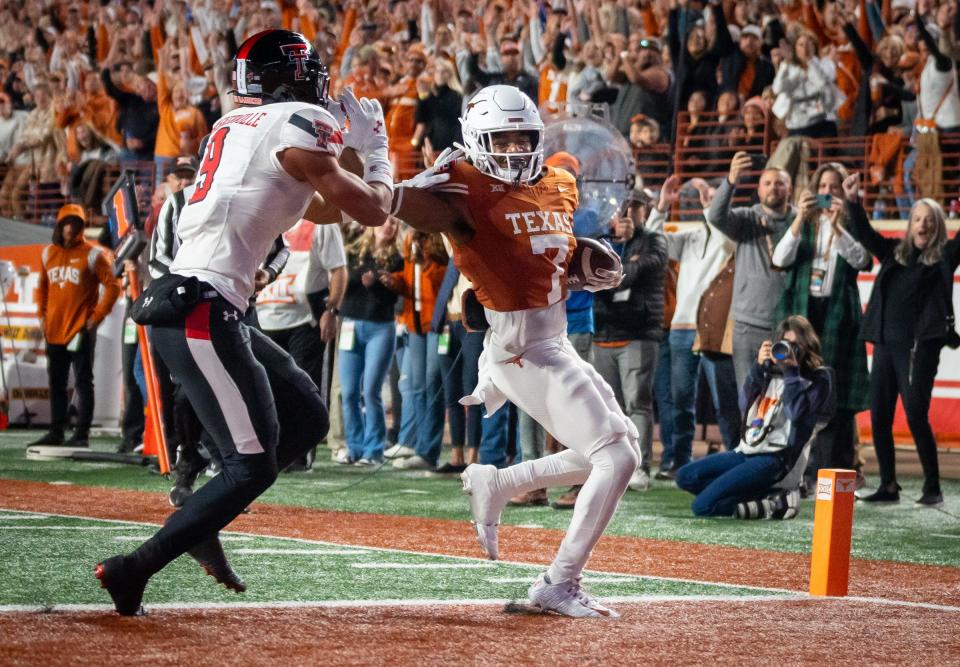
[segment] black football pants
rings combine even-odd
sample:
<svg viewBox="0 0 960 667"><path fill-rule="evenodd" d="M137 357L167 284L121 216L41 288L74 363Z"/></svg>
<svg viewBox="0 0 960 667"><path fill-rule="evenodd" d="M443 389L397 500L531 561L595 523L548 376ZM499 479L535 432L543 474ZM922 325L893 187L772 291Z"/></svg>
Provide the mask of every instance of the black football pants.
<svg viewBox="0 0 960 667"><path fill-rule="evenodd" d="M320 441L326 434L330 424L317 387L286 353L261 332L241 322L243 314L222 298L199 303L181 324L153 327L154 343L176 382L181 386L203 426L215 444L223 460L221 472L187 499L183 507L172 515L162 529L134 553L139 563L152 574L190 548L221 530L275 481L279 470Z"/></svg>

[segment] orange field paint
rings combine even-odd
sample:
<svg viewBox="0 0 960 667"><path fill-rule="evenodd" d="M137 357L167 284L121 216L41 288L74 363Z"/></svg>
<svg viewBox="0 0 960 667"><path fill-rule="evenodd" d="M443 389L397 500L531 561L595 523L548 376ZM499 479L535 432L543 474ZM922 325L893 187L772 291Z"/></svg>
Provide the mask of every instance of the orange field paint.
<svg viewBox="0 0 960 667"><path fill-rule="evenodd" d="M817 596L847 596L848 588L850 554L856 473L852 470L832 469L820 469L818 473L816 493L813 540L809 584L809 594Z"/></svg>

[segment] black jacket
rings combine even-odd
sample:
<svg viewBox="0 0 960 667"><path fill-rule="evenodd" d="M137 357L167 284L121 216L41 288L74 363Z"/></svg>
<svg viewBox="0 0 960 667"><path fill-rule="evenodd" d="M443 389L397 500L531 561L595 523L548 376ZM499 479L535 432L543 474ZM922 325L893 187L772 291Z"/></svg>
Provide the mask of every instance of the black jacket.
<svg viewBox="0 0 960 667"><path fill-rule="evenodd" d="M913 340L945 340L948 332L947 318L951 308L952 292L952 276L960 263L960 232L954 234L953 238L946 244L941 261L937 265L928 266L915 261L906 266L900 265L893 254L900 240L884 237L871 227L863 207L858 204L848 206L851 222L851 234L880 261L881 265L860 327L862 339L876 343L883 343L884 317L911 317L910 312L917 315L913 328ZM923 302L918 304L890 303L886 298L890 282L895 277L898 281L916 277L920 286L918 293ZM908 277L903 272L916 272L920 275Z"/></svg>
<svg viewBox="0 0 960 667"><path fill-rule="evenodd" d="M660 341L663 334L664 306L664 281L668 258L665 235L638 228L633 237L621 250L625 279L617 289L596 292L594 304L595 331L594 342L602 342L640 340Z"/></svg>
<svg viewBox="0 0 960 667"><path fill-rule="evenodd" d="M723 90L738 91L741 76L747 64L747 58L739 48L721 61L721 66L723 85ZM766 87L772 85L775 78L776 72L771 61L762 55L755 61L755 74L751 89L745 97L747 99L760 95Z"/></svg>
<svg viewBox="0 0 960 667"><path fill-rule="evenodd" d="M479 88L495 85L508 85L516 87L526 94L534 103L538 105L539 83L537 78L522 69L515 78L511 79L503 72L488 72L482 69L479 63L480 55L472 53L467 60L467 64L470 80L476 83Z"/></svg>

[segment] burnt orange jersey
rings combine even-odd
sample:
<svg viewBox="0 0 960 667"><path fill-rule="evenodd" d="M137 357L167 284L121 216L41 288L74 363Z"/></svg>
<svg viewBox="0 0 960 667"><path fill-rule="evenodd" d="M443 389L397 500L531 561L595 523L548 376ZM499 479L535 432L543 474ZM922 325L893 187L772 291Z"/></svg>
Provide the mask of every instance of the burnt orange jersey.
<svg viewBox="0 0 960 667"><path fill-rule="evenodd" d="M534 184L515 187L484 174L463 160L452 165L450 182L467 185L466 203L475 228L475 234L469 242L462 244L453 243L455 264L472 282L480 303L492 310L503 312L540 308L565 300L567 266L576 244L573 233L573 214L579 204L575 178L563 170L545 167L542 177Z"/></svg>

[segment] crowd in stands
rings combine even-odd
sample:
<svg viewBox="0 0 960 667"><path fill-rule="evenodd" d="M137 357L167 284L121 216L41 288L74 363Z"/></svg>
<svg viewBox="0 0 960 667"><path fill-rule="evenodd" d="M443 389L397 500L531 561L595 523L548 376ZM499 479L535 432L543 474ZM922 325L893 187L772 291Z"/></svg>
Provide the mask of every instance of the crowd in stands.
<svg viewBox="0 0 960 667"><path fill-rule="evenodd" d="M960 91L956 80L960 15L952 0L553 0L342 0L157 0L153 2L28 0L6 4L0 14L0 155L0 216L29 217L29 200L43 183L96 216L111 164L152 165L153 226L197 168L182 168L219 116L232 109L231 59L237 44L265 27L298 30L316 45L331 74L333 98L346 87L383 104L396 178L412 175L460 139L458 118L474 90L493 83L514 84L548 112L568 102L602 104L635 153L638 184L605 233L624 258L625 282L618 291L574 295L569 306L571 342L607 381L640 433L644 459L630 486L645 491L652 475L702 494L705 477L681 472L691 461L700 373L727 451L742 450L745 414L769 422L738 395L765 396L758 355L778 328L806 337L800 314L816 335L803 349L832 369L836 408L818 431L809 466L858 467L854 415L870 407L882 472L878 500L898 498L892 455L892 408L902 394L924 468L924 498L932 505L940 494L935 441L926 418L950 300L949 280L960 256L944 230L960 188ZM460 296L465 286L441 237L412 232L393 220L366 232L346 223L314 258L307 238L304 262L262 292L257 312L284 304L301 306L298 317L265 326L269 332L305 327L337 346L336 355L313 347L305 363L327 354L339 369L320 383L332 384L334 433L345 445L334 454L340 463L368 465L391 459L398 468L453 472L474 461L499 465L561 446L512 407L485 418L484 408L458 403L474 387L482 337L460 323ZM896 247L873 233L862 191L870 189L911 220L906 240ZM842 136L863 138L862 180L836 160L811 170L811 150L840 160ZM864 321L855 276L872 266L871 255L883 263ZM694 228L664 232L666 220L682 201L692 201ZM919 327L901 331L889 316L892 301L914 310ZM868 378L864 339L875 343L885 361ZM577 157L559 153L550 164L580 176ZM654 422L664 448L658 473L651 471ZM729 503L700 501L694 510L707 514L733 512ZM546 504L545 492L514 498L517 504ZM384 383L392 385L391 426L381 394ZM319 287L300 277L311 271L330 273ZM440 460L446 425L453 445L448 462ZM339 337L329 333L331 316L340 319ZM811 413L794 416L811 431ZM572 507L573 489L556 506Z"/></svg>

